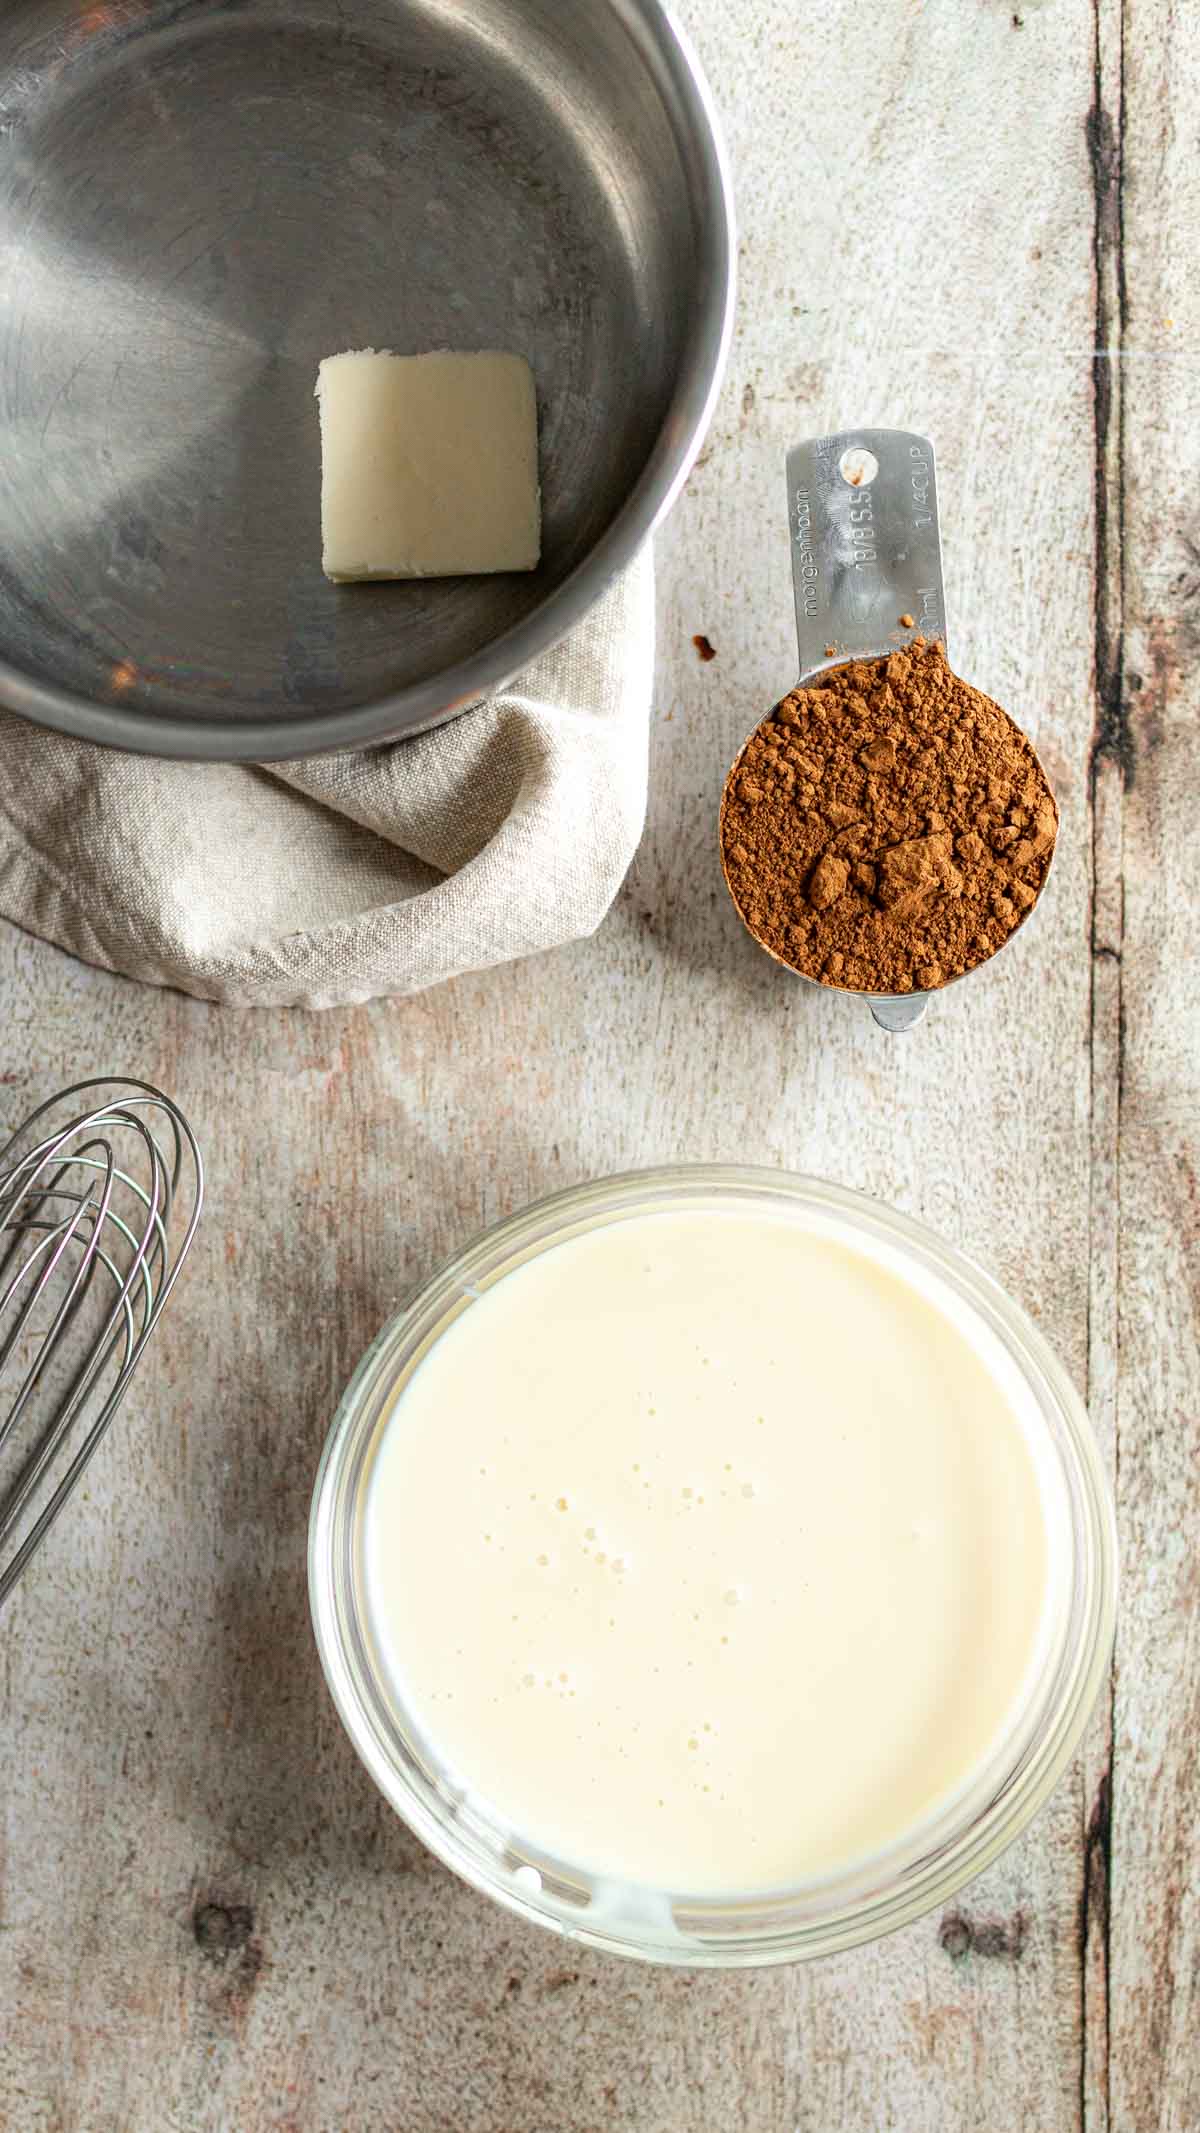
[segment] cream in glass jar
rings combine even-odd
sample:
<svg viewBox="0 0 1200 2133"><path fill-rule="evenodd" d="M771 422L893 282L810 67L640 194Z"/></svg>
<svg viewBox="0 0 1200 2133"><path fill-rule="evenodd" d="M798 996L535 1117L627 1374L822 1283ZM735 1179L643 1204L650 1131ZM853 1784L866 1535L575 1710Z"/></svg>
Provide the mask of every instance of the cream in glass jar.
<svg viewBox="0 0 1200 2133"><path fill-rule="evenodd" d="M608 1181L530 1210L478 1241L430 1282L367 1356L330 1436L315 1497L309 1563L318 1642L341 1713L378 1783L427 1842L470 1880L516 1909L594 1944L671 1962L777 1961L868 1938L943 1900L1023 1826L1067 1760L1104 1672L1116 1589L1110 1503L1086 1416L1038 1334L986 1277L915 1224L840 1189L775 1173L695 1168Z"/></svg>

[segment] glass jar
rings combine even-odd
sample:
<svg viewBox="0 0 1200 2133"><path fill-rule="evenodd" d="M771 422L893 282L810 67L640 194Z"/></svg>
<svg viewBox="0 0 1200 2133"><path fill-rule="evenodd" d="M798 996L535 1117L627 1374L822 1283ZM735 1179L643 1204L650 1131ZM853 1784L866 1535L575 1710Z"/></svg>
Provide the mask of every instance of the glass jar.
<svg viewBox="0 0 1200 2133"><path fill-rule="evenodd" d="M1115 1523L1108 1484L1085 1410L1066 1373L1030 1319L986 1273L924 1226L855 1192L788 1173L723 1166L680 1166L630 1174L558 1194L494 1226L446 1263L384 1328L359 1365L334 1419L316 1478L309 1537L310 1595L316 1638L329 1687L355 1747L381 1791L428 1847L467 1882L518 1914L590 1947L690 1968L742 1966L795 1960L841 1950L900 1928L948 1899L1018 1837L1061 1776L1079 1741L1107 1671L1114 1630L1117 1578ZM435 1748L417 1733L373 1646L366 1601L362 1540L366 1485L378 1444L406 1379L452 1322L520 1263L584 1230L659 1211L731 1204L800 1215L808 1228L871 1254L956 1318L1002 1377L1020 1385L1040 1439L1033 1448L1042 1470L1059 1561L1048 1632L1010 1731L950 1802L898 1845L850 1871L772 1892L714 1897L599 1880L574 1861L552 1857L492 1818L440 1768Z"/></svg>

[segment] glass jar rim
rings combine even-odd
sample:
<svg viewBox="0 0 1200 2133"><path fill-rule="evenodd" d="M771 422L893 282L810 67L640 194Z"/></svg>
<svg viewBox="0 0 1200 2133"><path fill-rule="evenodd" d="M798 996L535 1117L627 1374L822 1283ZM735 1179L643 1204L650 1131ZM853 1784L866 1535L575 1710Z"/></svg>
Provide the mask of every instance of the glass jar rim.
<svg viewBox="0 0 1200 2133"><path fill-rule="evenodd" d="M331 1424L314 1485L308 1550L310 1601L318 1650L332 1696L358 1753L385 1797L431 1851L469 1884L519 1915L596 1949L683 1967L738 1967L792 1961L845 1949L896 1930L946 1902L1013 1842L1046 1800L1077 1747L1107 1671L1115 1626L1117 1563L1115 1519L1107 1478L1085 1409L1067 1373L1035 1325L990 1274L919 1221L851 1189L780 1169L686 1163L635 1171L567 1189L492 1224L440 1265L381 1330L356 1369ZM662 1891L615 1914L586 1870L517 1844L437 1771L434 1757L401 1723L366 1633L358 1558L364 1480L399 1383L460 1312L522 1262L576 1234L632 1216L702 1203L751 1199L825 1219L948 1289L1001 1344L1031 1393L1061 1466L1071 1527L1070 1594L1052 1662L1018 1733L913 1844L824 1882L729 1900Z"/></svg>

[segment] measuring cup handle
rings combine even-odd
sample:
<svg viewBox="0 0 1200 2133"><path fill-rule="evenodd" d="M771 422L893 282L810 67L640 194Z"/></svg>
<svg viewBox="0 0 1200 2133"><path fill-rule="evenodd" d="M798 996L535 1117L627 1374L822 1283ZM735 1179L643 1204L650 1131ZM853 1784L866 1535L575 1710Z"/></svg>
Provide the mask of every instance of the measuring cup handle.
<svg viewBox="0 0 1200 2133"><path fill-rule="evenodd" d="M906 995L886 996L880 995L870 996L868 1002L872 1017L879 1026L890 1033L902 1033L913 1027L924 1015L930 996L925 993L913 993Z"/></svg>
<svg viewBox="0 0 1200 2133"><path fill-rule="evenodd" d="M913 432L863 428L808 440L794 447L787 457L788 505L801 681L845 659L882 656L918 635L947 640L934 454L930 440Z"/></svg>

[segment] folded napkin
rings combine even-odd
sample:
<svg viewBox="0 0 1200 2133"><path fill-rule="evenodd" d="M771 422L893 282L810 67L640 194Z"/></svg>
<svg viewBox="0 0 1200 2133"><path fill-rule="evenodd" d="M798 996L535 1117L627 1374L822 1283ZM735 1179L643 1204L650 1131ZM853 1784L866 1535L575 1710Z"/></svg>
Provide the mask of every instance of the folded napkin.
<svg viewBox="0 0 1200 2133"><path fill-rule="evenodd" d="M430 734L365 751L260 768L164 761L101 750L0 714L0 914L86 960L135 978L234 1005L330 1007L414 992L456 975L543 950L596 930L631 860L643 824L654 633L652 564L648 550L564 644L539 659L506 691Z"/></svg>

